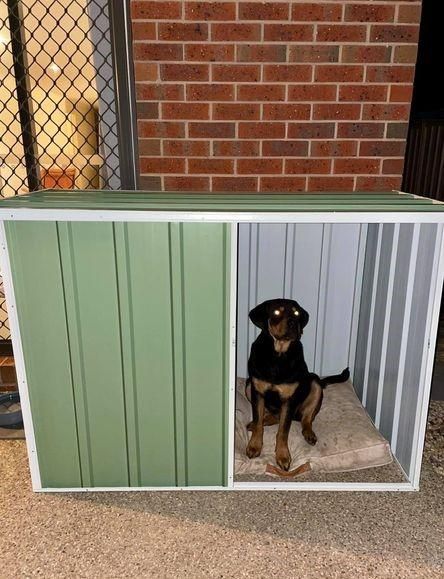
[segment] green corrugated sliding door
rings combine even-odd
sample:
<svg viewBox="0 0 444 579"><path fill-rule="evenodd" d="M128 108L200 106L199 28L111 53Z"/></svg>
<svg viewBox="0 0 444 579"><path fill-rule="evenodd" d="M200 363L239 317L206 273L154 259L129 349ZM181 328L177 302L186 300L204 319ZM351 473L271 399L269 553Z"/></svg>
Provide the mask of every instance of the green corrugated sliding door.
<svg viewBox="0 0 444 579"><path fill-rule="evenodd" d="M6 228L43 487L216 486L227 484L227 432L229 332L229 225L220 224L185 223L7 222Z"/></svg>

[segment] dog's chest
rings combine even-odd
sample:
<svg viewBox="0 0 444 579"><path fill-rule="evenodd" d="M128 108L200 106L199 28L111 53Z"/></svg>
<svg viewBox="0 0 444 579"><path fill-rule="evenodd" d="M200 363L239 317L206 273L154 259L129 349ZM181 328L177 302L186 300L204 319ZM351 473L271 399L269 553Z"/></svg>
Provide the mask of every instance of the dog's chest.
<svg viewBox="0 0 444 579"><path fill-rule="evenodd" d="M280 399L283 401L287 400L293 396L299 386L299 382L291 383L287 383L279 384L275 385L265 381L257 379L253 379L254 385L257 391L263 396L268 392L273 392L278 394Z"/></svg>

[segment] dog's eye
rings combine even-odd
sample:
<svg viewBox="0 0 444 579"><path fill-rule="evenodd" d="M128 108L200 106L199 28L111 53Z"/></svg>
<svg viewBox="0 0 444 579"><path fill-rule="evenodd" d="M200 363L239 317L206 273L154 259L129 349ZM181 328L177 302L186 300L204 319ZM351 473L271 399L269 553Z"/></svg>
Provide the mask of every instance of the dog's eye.
<svg viewBox="0 0 444 579"><path fill-rule="evenodd" d="M281 314L280 310L274 310L273 314L276 316L279 316Z"/></svg>
<svg viewBox="0 0 444 579"><path fill-rule="evenodd" d="M299 311L297 310L295 310L294 313L295 316L299 316Z"/></svg>

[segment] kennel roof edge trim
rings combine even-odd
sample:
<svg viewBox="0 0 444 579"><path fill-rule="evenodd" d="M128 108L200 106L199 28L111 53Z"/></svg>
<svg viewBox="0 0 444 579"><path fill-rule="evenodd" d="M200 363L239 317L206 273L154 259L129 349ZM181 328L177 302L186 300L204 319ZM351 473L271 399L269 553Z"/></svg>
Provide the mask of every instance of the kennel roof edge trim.
<svg viewBox="0 0 444 579"><path fill-rule="evenodd" d="M0 217L4 219L20 218L14 210L61 210L126 211L198 213L212 212L231 213L243 213L247 212L276 214L280 212L289 213L325 212L344 213L386 213L390 212L413 213L444 213L444 203L431 199L397 191L377 193L367 192L343 193L247 194L208 194L172 192L113 191L77 190L70 192L59 190L43 190L2 200L0 204Z"/></svg>

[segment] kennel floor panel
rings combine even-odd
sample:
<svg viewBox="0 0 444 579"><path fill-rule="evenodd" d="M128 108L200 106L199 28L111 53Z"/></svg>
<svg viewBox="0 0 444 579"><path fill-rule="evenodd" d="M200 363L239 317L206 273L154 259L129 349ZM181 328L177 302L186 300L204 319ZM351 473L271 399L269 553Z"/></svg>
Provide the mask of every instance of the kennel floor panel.
<svg viewBox="0 0 444 579"><path fill-rule="evenodd" d="M408 481L399 465L395 462L384 466L367 468L356 471L342 472L318 472L312 471L301 474L295 477L282 477L272 476L264 474L260 475L249 475L245 474L235 475L234 480L237 484L238 482L267 483L287 483L328 482L351 483L407 483Z"/></svg>

